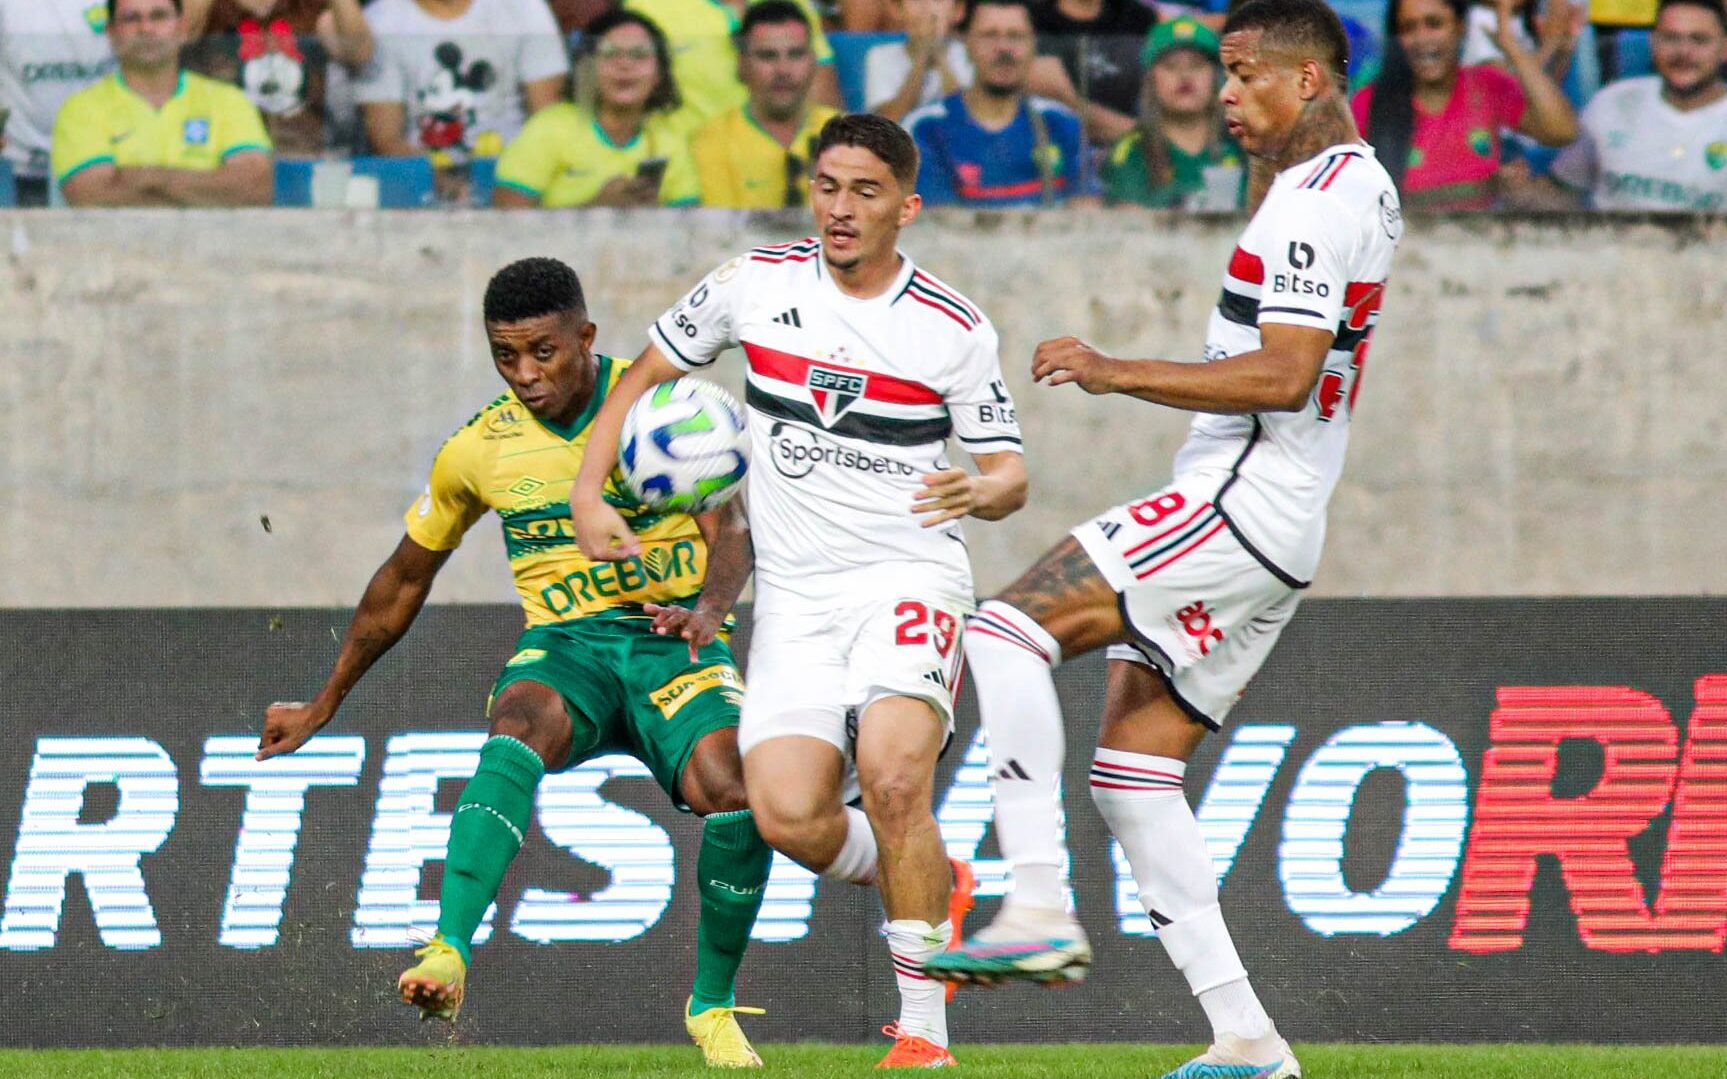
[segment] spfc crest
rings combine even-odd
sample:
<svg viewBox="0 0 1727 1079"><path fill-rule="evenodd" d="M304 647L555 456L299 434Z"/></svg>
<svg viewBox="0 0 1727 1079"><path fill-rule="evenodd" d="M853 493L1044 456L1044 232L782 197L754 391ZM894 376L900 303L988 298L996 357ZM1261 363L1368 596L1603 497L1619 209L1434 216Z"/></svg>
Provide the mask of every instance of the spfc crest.
<svg viewBox="0 0 1727 1079"><path fill-rule="evenodd" d="M831 428L865 393L869 376L858 373L839 371L812 365L808 370L807 386L819 417L823 425Z"/></svg>

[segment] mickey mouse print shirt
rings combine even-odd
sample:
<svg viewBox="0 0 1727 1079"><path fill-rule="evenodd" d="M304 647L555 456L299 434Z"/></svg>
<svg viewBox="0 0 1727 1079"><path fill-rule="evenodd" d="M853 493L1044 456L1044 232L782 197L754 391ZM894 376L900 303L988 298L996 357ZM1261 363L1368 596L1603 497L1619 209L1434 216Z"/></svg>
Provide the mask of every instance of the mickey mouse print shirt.
<svg viewBox="0 0 1727 1079"><path fill-rule="evenodd" d="M423 150L462 160L469 156L497 156L525 124L522 84L568 73L569 59L553 17L544 0L473 0L466 12L453 20L428 16L414 0L376 0L365 13L377 42L375 57L358 84L356 97L360 104L401 103L407 108L408 141Z"/></svg>

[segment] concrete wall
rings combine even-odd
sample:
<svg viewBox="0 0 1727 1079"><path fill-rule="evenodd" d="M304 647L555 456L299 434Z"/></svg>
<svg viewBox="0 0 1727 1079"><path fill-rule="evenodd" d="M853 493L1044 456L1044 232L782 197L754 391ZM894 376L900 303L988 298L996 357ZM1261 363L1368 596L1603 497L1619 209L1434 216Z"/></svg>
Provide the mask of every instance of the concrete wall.
<svg viewBox="0 0 1727 1079"><path fill-rule="evenodd" d="M604 349L633 355L648 321L707 269L746 246L803 234L803 220L721 213L373 214L262 211L249 213L73 212L0 215L0 606L350 604L400 533L400 519L441 439L498 390L480 333L479 302L488 275L509 258L557 254L582 271ZM1727 345L1727 226L1626 221L1412 221L1372 355L1317 593L1352 595L1690 594L1727 592ZM1163 483L1187 419L1151 405L1029 386L1029 353L1041 338L1072 332L1127 354L1195 358L1238 221L1174 221L1148 214L962 215L928 217L905 236L907 250L978 302L997 322L1028 437L1034 483L1033 507L1004 524L970 526L982 589L1002 584L1079 518ZM438 587L445 602L511 598L495 527L484 523ZM738 388L735 362L719 378Z"/></svg>

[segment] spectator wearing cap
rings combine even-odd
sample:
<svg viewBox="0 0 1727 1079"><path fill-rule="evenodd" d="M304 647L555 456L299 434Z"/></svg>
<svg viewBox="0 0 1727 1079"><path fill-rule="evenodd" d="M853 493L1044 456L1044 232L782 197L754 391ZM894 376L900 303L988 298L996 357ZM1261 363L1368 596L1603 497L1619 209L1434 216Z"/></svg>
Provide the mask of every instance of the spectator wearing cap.
<svg viewBox="0 0 1727 1079"><path fill-rule="evenodd" d="M1036 50L1036 36L1026 0L974 0L965 31L966 48L975 73L971 88L912 112L903 123L915 138L921 155L917 189L927 205L958 204L978 207L1047 206L1095 196L1094 185L1088 182L1081 122L1076 114L1058 103L1028 94L1027 81Z"/></svg>
<svg viewBox="0 0 1727 1079"><path fill-rule="evenodd" d="M888 7L907 36L903 42L888 42L872 46L865 55L865 100L870 111L899 122L912 110L964 89L971 84L972 72L962 39L956 32L965 15L964 0L888 0Z"/></svg>
<svg viewBox="0 0 1727 1079"><path fill-rule="evenodd" d="M1580 118L1581 136L1554 161L1550 178L1525 183L1510 196L1517 205L1532 208L1572 208L1586 201L1597 209L1623 211L1727 212L1727 84L1721 71L1727 63L1727 7L1722 0L1663 0L1650 41L1655 75L1621 80L1602 89L1586 106Z"/></svg>
<svg viewBox="0 0 1727 1079"><path fill-rule="evenodd" d="M691 133L713 117L743 103L749 96L738 75L737 36L748 8L760 0L623 0L622 6L653 21L667 38L673 59L673 77L684 103L681 120ZM805 15L812 30L812 48L819 66L812 87L812 100L836 108L841 104L833 50L821 28L820 16L809 0L795 0Z"/></svg>
<svg viewBox="0 0 1727 1079"><path fill-rule="evenodd" d="M188 66L210 77L239 85L263 116L278 155L308 157L321 155L327 149L326 104L330 63L338 63L356 75L373 57L374 42L359 0L184 0L189 33L196 41L188 56Z"/></svg>
<svg viewBox="0 0 1727 1079"><path fill-rule="evenodd" d="M0 123L0 148L14 170L19 205L40 207L49 204L51 135L60 106L73 94L99 81L115 69L108 37L106 7L91 0L0 0L0 110L8 117Z"/></svg>
<svg viewBox="0 0 1727 1079"><path fill-rule="evenodd" d="M576 102L556 104L536 114L498 160L494 204L501 208L601 206L695 205L699 188L686 132L675 119L680 100L672 78L667 42L653 23L629 11L612 11L591 22L583 38L576 65Z"/></svg>
<svg viewBox="0 0 1727 1079"><path fill-rule="evenodd" d="M1228 211L1240 207L1245 178L1241 149L1226 135L1218 93L1222 77L1217 33L1196 19L1184 16L1158 24L1147 37L1140 57L1145 72L1137 128L1113 145L1102 171L1106 202Z"/></svg>
<svg viewBox="0 0 1727 1079"><path fill-rule="evenodd" d="M1497 174L1503 162L1503 130L1513 130L1545 146L1565 146L1577 137L1576 115L1558 83L1541 66L1539 58L1516 38L1513 0L1498 0L1497 42L1511 69L1510 74L1490 65L1463 66L1460 61L1466 13L1465 0L1392 0L1387 13L1387 56L1379 78L1356 94L1352 102L1356 122L1402 193L1404 210L1478 210L1494 208L1498 194Z"/></svg>
<svg viewBox="0 0 1727 1079"><path fill-rule="evenodd" d="M68 98L55 120L51 158L53 172L68 202L76 206L176 206L267 205L273 199L273 162L270 142L258 111L237 88L182 70L178 55L185 41L185 26L179 0L108 0L108 32L119 71Z"/></svg>
<svg viewBox="0 0 1727 1079"><path fill-rule="evenodd" d="M746 11L738 38L739 75L750 96L745 103L709 120L690 141L705 206L742 209L764 209L807 205L811 164L822 126L839 112L809 99L818 64L814 56L812 28L801 8L787 0L764 0Z"/></svg>
<svg viewBox="0 0 1727 1079"><path fill-rule="evenodd" d="M384 156L429 156L439 168L461 164L473 157L495 157L521 131L526 119L563 98L570 65L565 45L545 0L373 0L365 14L376 41L375 55L355 89L371 151Z"/></svg>

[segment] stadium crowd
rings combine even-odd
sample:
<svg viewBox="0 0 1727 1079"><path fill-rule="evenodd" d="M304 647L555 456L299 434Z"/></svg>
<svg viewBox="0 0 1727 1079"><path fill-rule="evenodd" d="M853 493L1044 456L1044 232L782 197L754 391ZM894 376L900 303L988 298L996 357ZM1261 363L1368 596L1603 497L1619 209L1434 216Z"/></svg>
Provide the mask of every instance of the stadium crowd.
<svg viewBox="0 0 1727 1079"><path fill-rule="evenodd" d="M790 0L0 0L0 205L398 205L787 207L805 200L812 147L823 123L841 109L874 111L902 123L924 154L917 187L928 203L994 207L1102 203L1205 210L1235 210L1245 198L1245 158L1226 134L1217 101L1220 9L1157 0ZM1403 190L1406 208L1438 210L1545 209L1711 212L1727 210L1727 4L1726 0L1334 0L1353 37L1352 102L1358 123Z"/></svg>

